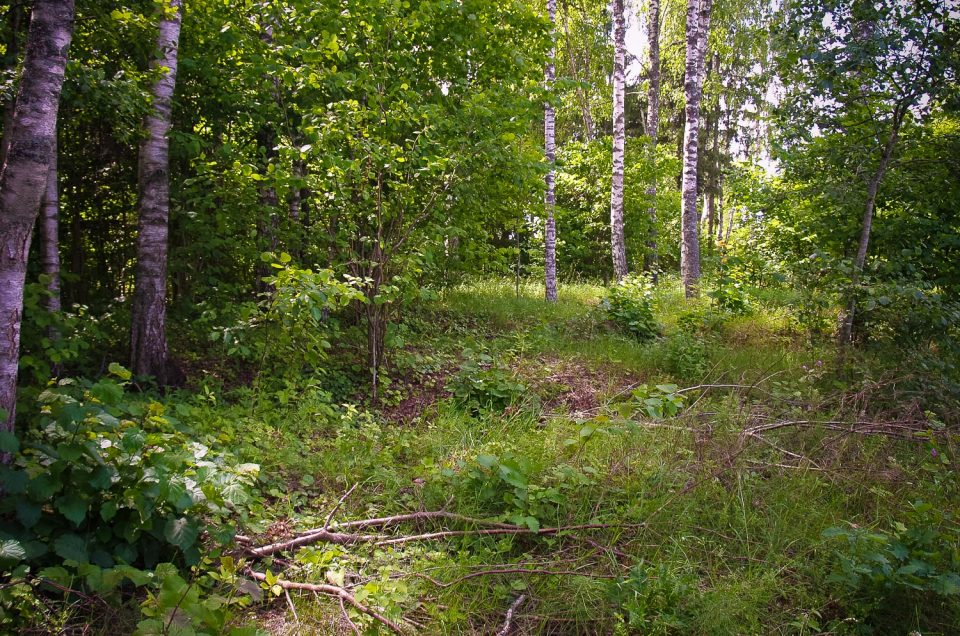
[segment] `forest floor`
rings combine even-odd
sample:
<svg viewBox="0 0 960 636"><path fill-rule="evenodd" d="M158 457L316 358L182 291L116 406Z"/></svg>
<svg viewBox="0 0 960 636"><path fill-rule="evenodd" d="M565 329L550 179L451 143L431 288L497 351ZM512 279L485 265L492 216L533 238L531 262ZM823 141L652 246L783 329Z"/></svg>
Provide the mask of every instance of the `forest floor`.
<svg viewBox="0 0 960 636"><path fill-rule="evenodd" d="M248 545L283 543L315 530L303 545L261 555L257 568L281 580L274 599L243 619L275 634L349 634L397 627L422 634L709 634L960 633L955 597L883 591L893 577L869 579L899 558L916 561L942 543L956 546L957 523L942 516L956 503L956 475L942 459L956 454L950 439L929 431L946 426L898 392L899 377L872 371L838 375L831 345L813 342L792 317L790 298L769 299L742 316L715 312L706 299L690 305L674 285L662 285L655 300L663 336L646 344L616 333L598 308L604 289L593 285L564 285L557 305L540 301L541 287L483 280L447 291L406 318L392 337L393 363L380 407L341 406L329 386L353 371L345 362L309 386L257 397L258 406L211 404L194 414L261 465L268 488ZM332 585L348 590L350 598L338 598L297 584ZM404 520L349 522L425 511ZM928 546L902 537L927 532Z"/></svg>

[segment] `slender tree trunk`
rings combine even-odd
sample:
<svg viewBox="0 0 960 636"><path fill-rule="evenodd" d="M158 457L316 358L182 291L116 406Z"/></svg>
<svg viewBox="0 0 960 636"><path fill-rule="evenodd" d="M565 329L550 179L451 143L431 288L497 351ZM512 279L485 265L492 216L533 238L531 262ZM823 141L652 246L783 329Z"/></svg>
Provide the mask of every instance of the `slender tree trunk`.
<svg viewBox="0 0 960 636"><path fill-rule="evenodd" d="M42 272L47 278L47 286L48 296L45 302L46 309L51 313L57 313L61 311L61 294L60 290L61 268L59 249L59 211L60 206L59 195L57 146L55 137L51 161L41 210L41 258Z"/></svg>
<svg viewBox="0 0 960 636"><path fill-rule="evenodd" d="M0 422L0 430L13 431L15 419L16 391L25 276L32 233L47 184L51 161L55 153L57 115L74 20L74 4L72 0L35 0L28 36L22 75L13 115L8 129L4 131L8 146L7 155L0 171L0 409L4 412ZM2 455L2 460L9 463L10 455Z"/></svg>
<svg viewBox="0 0 960 636"><path fill-rule="evenodd" d="M659 40L660 0L649 0L648 33L650 64L648 99L647 129L650 140L650 152L654 175L646 193L651 202L648 212L650 225L648 240L648 251L644 260L645 270L651 274L655 283L657 279L659 267L657 236L657 207L656 203L657 191L656 161L660 108L660 85L661 81Z"/></svg>
<svg viewBox="0 0 960 636"><path fill-rule="evenodd" d="M569 4L568 0L563 0L562 6L563 14L563 24L570 77L579 82L581 79L574 54L569 24ZM595 126L592 116L589 99L582 86L578 86L576 90L577 97L580 105L582 119L584 127L584 132L585 140L589 141L595 139ZM587 76L585 81L589 81L589 76Z"/></svg>
<svg viewBox="0 0 960 636"><path fill-rule="evenodd" d="M868 183L863 217L861 234L855 259L847 307L842 318L838 336L840 347L844 348L852 342L854 316L856 309L856 293L862 271L864 267L867 254L878 192L884 176L889 166L907 108L906 105L899 105L895 109L891 132L881 154L879 165Z"/></svg>
<svg viewBox="0 0 960 636"><path fill-rule="evenodd" d="M712 4L712 0L688 0L686 35L686 60L684 90L686 98L682 190L682 219L681 274L686 296L691 297L698 294L698 287L701 274L698 218L697 209L698 182L697 175L699 149L700 103L702 94L704 59Z"/></svg>
<svg viewBox="0 0 960 636"><path fill-rule="evenodd" d="M723 239L725 243L729 243L730 238L734 225L736 208L731 208L728 213L729 217L727 228Z"/></svg>
<svg viewBox="0 0 960 636"><path fill-rule="evenodd" d="M556 157L555 138L555 110L552 102L548 100L545 104L544 128L545 132L545 158L550 167L545 179L546 186L545 201L546 222L545 227L545 296L547 301L553 302L557 301L556 240L556 228L554 215L555 205L555 161ZM555 79L555 45L550 50L545 72L545 83L548 90L552 90ZM551 24L556 25L556 0L547 0L548 14Z"/></svg>
<svg viewBox="0 0 960 636"><path fill-rule="evenodd" d="M614 36L613 105L613 158L611 200L611 244L614 276L616 281L623 279L628 273L624 232L624 170L625 136L625 33L624 0L613 0Z"/></svg>
<svg viewBox="0 0 960 636"><path fill-rule="evenodd" d="M163 70L152 88L152 111L145 120L146 138L141 145L139 163L139 210L137 256L131 335L131 365L134 373L143 376L154 376L161 385L167 384L169 366L166 333L166 285L168 257L169 211L169 134L178 60L178 47L182 16L181 0L167 0L165 7L169 9L160 20L157 44L158 57L152 65Z"/></svg>
<svg viewBox="0 0 960 636"><path fill-rule="evenodd" d="M718 105L712 124L712 148L708 163L710 175L707 182L706 193L707 232L709 252L713 253L714 243L714 233L717 211L716 203L718 194L720 165L719 136L720 111Z"/></svg>

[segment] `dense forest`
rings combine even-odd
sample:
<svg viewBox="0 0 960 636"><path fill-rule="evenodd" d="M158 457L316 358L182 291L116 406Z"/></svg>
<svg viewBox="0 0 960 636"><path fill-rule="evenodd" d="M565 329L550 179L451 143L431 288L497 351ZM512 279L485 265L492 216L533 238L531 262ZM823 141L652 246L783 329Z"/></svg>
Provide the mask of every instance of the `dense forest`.
<svg viewBox="0 0 960 636"><path fill-rule="evenodd" d="M0 6L0 634L205 634L960 634L960 8L951 0L11 0Z"/></svg>

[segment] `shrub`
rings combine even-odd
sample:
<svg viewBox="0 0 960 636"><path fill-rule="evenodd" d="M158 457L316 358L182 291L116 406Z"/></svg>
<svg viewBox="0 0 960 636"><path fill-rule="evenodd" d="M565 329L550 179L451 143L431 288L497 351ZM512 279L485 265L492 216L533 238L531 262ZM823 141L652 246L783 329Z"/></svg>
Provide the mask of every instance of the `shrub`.
<svg viewBox="0 0 960 636"><path fill-rule="evenodd" d="M957 601L960 596L960 534L950 518L951 513L924 502L915 502L908 513L906 523L895 522L891 530L879 530L856 527L837 527L824 530L823 537L844 541L836 553L836 566L827 581L841 586L852 608L871 628L895 627L893 622L911 613L907 608L921 606L929 607L929 615L943 621L960 620ZM955 608L951 616L935 607L939 598Z"/></svg>
<svg viewBox="0 0 960 636"><path fill-rule="evenodd" d="M678 332L667 339L664 345L664 362L666 370L678 379L689 380L697 380L706 374L708 370L708 355L705 343L700 338L684 332Z"/></svg>
<svg viewBox="0 0 960 636"><path fill-rule="evenodd" d="M454 377L450 384L454 397L462 404L475 411L486 410L501 411L520 400L527 391L527 387L508 367L492 364L492 358L486 354L475 355L469 350L465 352L466 359L461 365L459 373Z"/></svg>
<svg viewBox="0 0 960 636"><path fill-rule="evenodd" d="M10 550L19 546L20 559L35 565L92 564L106 569L120 564L151 568L163 560L195 565L200 559L199 538L206 529L226 540L233 534L226 520L242 510L259 469L255 464L236 465L227 454L216 454L187 435L182 425L157 402L126 397L122 383L107 378L93 384L65 380L40 394L41 413L37 422L19 441L9 433L0 434L0 448L16 454L13 465L0 467L0 486L6 494L0 503L1 539ZM130 378L129 372L116 364L110 368L122 380Z"/></svg>
<svg viewBox="0 0 960 636"><path fill-rule="evenodd" d="M661 329L653 314L652 284L647 277L630 275L608 289L607 295L601 303L601 307L611 321L621 329L641 341L651 340L660 334Z"/></svg>

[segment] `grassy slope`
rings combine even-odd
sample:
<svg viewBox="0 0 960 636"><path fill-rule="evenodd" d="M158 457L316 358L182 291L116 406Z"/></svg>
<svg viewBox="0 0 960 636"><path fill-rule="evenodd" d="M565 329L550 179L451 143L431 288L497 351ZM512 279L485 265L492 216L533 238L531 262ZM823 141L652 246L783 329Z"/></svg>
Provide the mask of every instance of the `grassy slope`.
<svg viewBox="0 0 960 636"><path fill-rule="evenodd" d="M198 411L226 442L245 440L274 483L262 530L277 535L316 526L351 484L361 484L336 515L342 520L439 507L477 517L534 518L542 526L593 523L643 524L635 527L571 532L557 537L463 537L390 549L314 547L301 550L284 576L301 581L354 581L368 602L417 621L422 633L487 634L497 631L512 600L526 594L514 624L520 633L628 633L626 623L633 620L633 633L770 634L818 633L820 629L852 630L852 607L827 580L840 542L820 536L825 528L853 523L887 528L913 500L938 498L920 468L930 448L913 442L788 427L758 439L741 435L744 428L777 419L845 418L849 409L825 390L825 353L791 326L788 308L758 307L750 316L730 318L693 338L678 336L678 317L690 308L672 284L658 290L657 309L666 337L643 345L612 332L595 309L603 288L589 285L564 286L556 306L540 301L541 288L527 285L516 298L511 282L482 281L450 291L409 319L399 331L405 345L383 413L334 407L321 391L295 394L257 412L216 405ZM440 388L466 357L500 369L491 378L524 385L513 405L503 411L473 412ZM306 594L292 597L297 617L279 600L252 619L276 633L349 633L338 605ZM633 425L622 422L632 388L638 384L739 384L755 388L687 392L685 409L674 418L632 417ZM947 633L959 627L943 606L915 604L907 598L894 623L899 633L921 626ZM512 572L468 578L444 589L422 575L446 582L489 568L562 571L558 574ZM441 529L440 523L394 529L396 535Z"/></svg>

